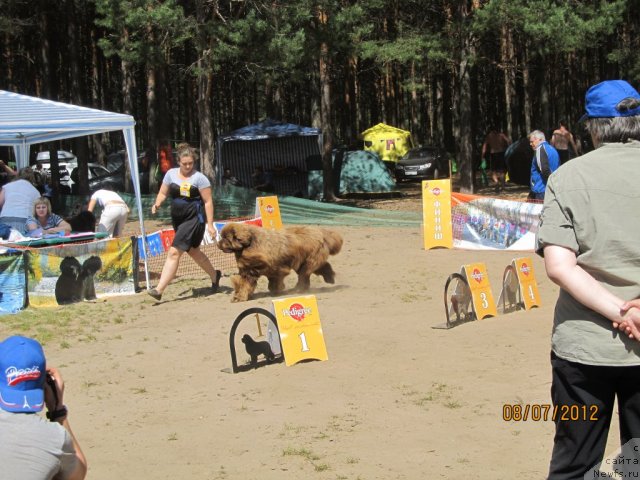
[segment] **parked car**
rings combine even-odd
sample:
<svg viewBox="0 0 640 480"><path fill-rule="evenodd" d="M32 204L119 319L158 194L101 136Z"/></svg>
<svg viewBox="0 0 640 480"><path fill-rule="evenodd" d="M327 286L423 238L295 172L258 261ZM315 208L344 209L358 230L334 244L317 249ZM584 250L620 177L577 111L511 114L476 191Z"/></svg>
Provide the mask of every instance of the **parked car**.
<svg viewBox="0 0 640 480"><path fill-rule="evenodd" d="M100 189L107 189L115 191L124 191L124 171L122 170L110 171L102 165L95 163L88 163L88 175L89 191L93 192ZM75 167L70 174L71 187L71 191L74 195L78 193L78 171Z"/></svg>
<svg viewBox="0 0 640 480"><path fill-rule="evenodd" d="M429 179L448 178L450 174L449 169L449 162L445 151L437 147L426 146L411 149L396 163L395 170L395 176L397 181L420 179Z"/></svg>
<svg viewBox="0 0 640 480"><path fill-rule="evenodd" d="M58 159L60 164L69 164L69 163L77 165L77 157L73 153L63 150L58 150ZM43 163L50 164L50 151L41 151L37 153L36 159L38 163Z"/></svg>
<svg viewBox="0 0 640 480"><path fill-rule="evenodd" d="M77 157L73 153L63 150L58 150L58 164L60 192L66 194L71 193L72 182L70 176L70 172L77 167L78 163ZM37 153L36 158L37 163L42 166L47 178L50 178L51 174L50 167L50 151L42 151Z"/></svg>
<svg viewBox="0 0 640 480"><path fill-rule="evenodd" d="M145 152L143 151L138 154L138 168L139 182L142 194L150 193L150 170ZM114 174L119 173L124 180L125 164L124 164L126 156L125 150L119 150L121 151L114 152L108 155L106 161L106 168ZM156 189L153 193L157 192L157 187Z"/></svg>

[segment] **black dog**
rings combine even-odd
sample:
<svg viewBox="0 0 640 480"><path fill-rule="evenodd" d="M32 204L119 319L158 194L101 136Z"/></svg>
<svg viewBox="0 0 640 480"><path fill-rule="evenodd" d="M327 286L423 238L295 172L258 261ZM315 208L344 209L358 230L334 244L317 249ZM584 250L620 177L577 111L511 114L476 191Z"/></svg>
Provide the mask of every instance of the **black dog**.
<svg viewBox="0 0 640 480"><path fill-rule="evenodd" d="M86 210L80 212L73 216L66 219L67 222L71 227L72 232L95 232L96 224L96 218L93 212Z"/></svg>
<svg viewBox="0 0 640 480"><path fill-rule="evenodd" d="M84 299L89 300L95 300L96 298L94 279L95 274L102 268L102 260L97 256L91 256L81 265L75 257L65 257L61 262L60 266L61 274L56 283L55 292L56 301L60 305L64 305L79 302Z"/></svg>
<svg viewBox="0 0 640 480"><path fill-rule="evenodd" d="M74 257L65 257L61 262L60 266L61 274L56 282L55 291L56 302L60 305L71 304L82 300L83 282L79 278L82 271L82 267L78 260Z"/></svg>
<svg viewBox="0 0 640 480"><path fill-rule="evenodd" d="M102 268L102 262L99 256L90 256L82 265L82 270L78 278L82 283L82 298L86 300L95 300L96 298L94 279L95 274Z"/></svg>
<svg viewBox="0 0 640 480"><path fill-rule="evenodd" d="M264 355L266 359L270 362L274 360L275 356L268 342L266 341L262 341L256 342L250 335L246 334L241 339L245 346L246 351L250 355L251 359L251 364L255 369L257 366L257 358L260 354Z"/></svg>

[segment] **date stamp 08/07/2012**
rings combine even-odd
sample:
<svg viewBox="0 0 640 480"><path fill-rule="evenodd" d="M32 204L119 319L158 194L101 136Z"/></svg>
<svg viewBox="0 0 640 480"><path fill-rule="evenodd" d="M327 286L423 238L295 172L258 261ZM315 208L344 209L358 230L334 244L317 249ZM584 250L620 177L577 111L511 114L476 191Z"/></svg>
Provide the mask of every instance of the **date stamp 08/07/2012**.
<svg viewBox="0 0 640 480"><path fill-rule="evenodd" d="M540 404L503 404L502 415L504 421L586 421L598 421L598 405L562 405Z"/></svg>

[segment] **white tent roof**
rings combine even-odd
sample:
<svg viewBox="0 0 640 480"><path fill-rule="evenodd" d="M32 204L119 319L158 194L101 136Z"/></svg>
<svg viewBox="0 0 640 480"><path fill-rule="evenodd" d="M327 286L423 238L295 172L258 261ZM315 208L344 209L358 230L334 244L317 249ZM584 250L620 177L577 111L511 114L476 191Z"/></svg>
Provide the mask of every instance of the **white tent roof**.
<svg viewBox="0 0 640 480"><path fill-rule="evenodd" d="M132 116L56 102L0 90L0 145L7 146L13 146L16 150L17 163L20 168L28 165L28 157L24 158L24 148L34 144L49 142L57 140L118 130L133 129L135 122Z"/></svg>
<svg viewBox="0 0 640 480"><path fill-rule="evenodd" d="M144 240L145 236L141 201L134 126L135 122L132 116L56 102L0 90L0 146L13 146L19 169L29 165L29 150L31 145L82 136L122 130L124 136L139 216L141 230ZM145 272L146 268L146 254L145 256ZM147 271L147 285L149 284Z"/></svg>

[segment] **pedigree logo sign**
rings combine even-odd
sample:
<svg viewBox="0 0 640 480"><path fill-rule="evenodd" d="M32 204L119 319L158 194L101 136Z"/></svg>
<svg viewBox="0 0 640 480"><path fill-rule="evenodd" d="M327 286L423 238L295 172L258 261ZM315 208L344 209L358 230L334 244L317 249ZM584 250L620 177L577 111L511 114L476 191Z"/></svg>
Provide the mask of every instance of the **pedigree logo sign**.
<svg viewBox="0 0 640 480"><path fill-rule="evenodd" d="M271 196L267 197L256 197L256 205L255 216L261 218L262 222L262 227L268 229L282 229L282 224L281 215L277 196Z"/></svg>
<svg viewBox="0 0 640 480"><path fill-rule="evenodd" d="M324 360L328 359L319 313L316 297L312 295L277 299L273 299L273 313L276 318L286 366L308 359Z"/></svg>
<svg viewBox="0 0 640 480"><path fill-rule="evenodd" d="M305 316L312 313L312 309L308 307L305 307L298 303L294 303L287 309L283 309L282 312L283 316L288 316L295 320L299 322L304 320Z"/></svg>
<svg viewBox="0 0 640 480"><path fill-rule="evenodd" d="M476 282L481 283L483 279L483 274L478 268L474 268L471 274L471 276Z"/></svg>

